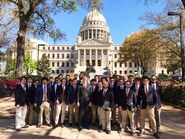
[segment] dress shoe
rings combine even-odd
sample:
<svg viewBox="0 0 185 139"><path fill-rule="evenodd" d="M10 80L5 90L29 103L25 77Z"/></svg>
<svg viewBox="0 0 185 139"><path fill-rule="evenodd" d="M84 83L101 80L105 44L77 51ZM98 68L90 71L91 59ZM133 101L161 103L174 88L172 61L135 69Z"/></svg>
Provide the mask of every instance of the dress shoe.
<svg viewBox="0 0 185 139"><path fill-rule="evenodd" d="M72 127L72 123L69 123L69 126Z"/></svg>
<svg viewBox="0 0 185 139"><path fill-rule="evenodd" d="M82 129L81 125L78 129L80 132Z"/></svg>
<svg viewBox="0 0 185 139"><path fill-rule="evenodd" d="M38 123L37 128L41 128L41 124L39 124Z"/></svg>
<svg viewBox="0 0 185 139"><path fill-rule="evenodd" d="M107 129L106 134L111 134L111 132L112 131L108 130Z"/></svg>
<svg viewBox="0 0 185 139"><path fill-rule="evenodd" d="M30 126L26 125L21 128L28 128Z"/></svg>
<svg viewBox="0 0 185 139"><path fill-rule="evenodd" d="M20 132L22 130L20 129L16 129L17 132Z"/></svg>
<svg viewBox="0 0 185 139"><path fill-rule="evenodd" d="M159 139L160 137L158 133L154 133L153 137L154 135L154 137Z"/></svg>
<svg viewBox="0 0 185 139"><path fill-rule="evenodd" d="M49 127L52 127L52 125L50 124L45 124Z"/></svg>
<svg viewBox="0 0 185 139"><path fill-rule="evenodd" d="M157 132L158 134L162 134L161 130L158 130Z"/></svg>
<svg viewBox="0 0 185 139"><path fill-rule="evenodd" d="M62 124L61 122L60 127L62 127L63 129L64 125L63 122Z"/></svg>

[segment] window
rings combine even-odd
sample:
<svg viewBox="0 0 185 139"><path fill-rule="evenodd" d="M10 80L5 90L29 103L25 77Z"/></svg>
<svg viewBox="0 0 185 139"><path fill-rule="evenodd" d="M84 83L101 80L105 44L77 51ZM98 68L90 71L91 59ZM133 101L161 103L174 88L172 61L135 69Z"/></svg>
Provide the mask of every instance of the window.
<svg viewBox="0 0 185 139"><path fill-rule="evenodd" d="M107 50L103 50L103 54L106 55L107 55Z"/></svg>
<svg viewBox="0 0 185 139"><path fill-rule="evenodd" d="M101 55L101 50L98 50L98 55Z"/></svg>
<svg viewBox="0 0 185 139"><path fill-rule="evenodd" d="M52 67L56 66L55 65L54 61L53 63L52 61Z"/></svg>
<svg viewBox="0 0 185 139"><path fill-rule="evenodd" d="M101 66L101 60L98 60L98 66Z"/></svg>
<svg viewBox="0 0 185 139"><path fill-rule="evenodd" d="M50 54L48 54L48 58L50 58Z"/></svg>
<svg viewBox="0 0 185 139"><path fill-rule="evenodd" d="M129 73L132 74L132 70L130 70Z"/></svg>
<svg viewBox="0 0 185 139"><path fill-rule="evenodd" d="M53 47L53 50L55 50L55 47Z"/></svg>
<svg viewBox="0 0 185 139"><path fill-rule="evenodd" d="M69 50L69 47L67 47L67 50Z"/></svg>
<svg viewBox="0 0 185 139"><path fill-rule="evenodd" d="M164 70L162 70L162 74L164 74Z"/></svg>
<svg viewBox="0 0 185 139"><path fill-rule="evenodd" d="M69 54L67 54L66 58L69 58Z"/></svg>
<svg viewBox="0 0 185 139"><path fill-rule="evenodd" d="M66 70L66 73L69 73L69 70Z"/></svg>
<svg viewBox="0 0 185 139"><path fill-rule="evenodd" d="M116 70L114 71L115 75L117 75L117 71Z"/></svg>
<svg viewBox="0 0 185 139"><path fill-rule="evenodd" d="M74 62L71 62L71 67L74 67Z"/></svg>
<svg viewBox="0 0 185 139"><path fill-rule="evenodd" d="M59 62L57 62L57 67L59 67Z"/></svg>
<svg viewBox="0 0 185 139"><path fill-rule="evenodd" d="M57 58L60 58L60 56L61 55L57 54Z"/></svg>
<svg viewBox="0 0 185 139"><path fill-rule="evenodd" d="M96 51L95 53L95 50L92 50L92 55L95 55Z"/></svg>
<svg viewBox="0 0 185 139"><path fill-rule="evenodd" d="M62 75L64 72L64 70L61 70Z"/></svg>
<svg viewBox="0 0 185 139"><path fill-rule="evenodd" d="M56 73L59 74L59 70L56 70Z"/></svg>
<svg viewBox="0 0 185 139"><path fill-rule="evenodd" d="M117 58L117 54L115 54L114 57Z"/></svg>
<svg viewBox="0 0 185 139"><path fill-rule="evenodd" d="M91 51L87 50L86 51L86 55L89 55L89 52Z"/></svg>
<svg viewBox="0 0 185 139"><path fill-rule="evenodd" d="M127 70L125 70L124 73L127 74Z"/></svg>
<svg viewBox="0 0 185 139"><path fill-rule="evenodd" d="M50 50L50 47L48 47L48 50Z"/></svg>
<svg viewBox="0 0 185 139"><path fill-rule="evenodd" d="M130 62L129 65L129 67L132 67L132 62Z"/></svg>
<svg viewBox="0 0 185 139"><path fill-rule="evenodd" d="M125 67L127 67L127 62L125 62Z"/></svg>
<svg viewBox="0 0 185 139"><path fill-rule="evenodd" d="M61 50L59 49L61 48L57 47L58 50Z"/></svg>
<svg viewBox="0 0 185 139"><path fill-rule="evenodd" d="M53 69L52 71L53 75L55 72Z"/></svg>
<svg viewBox="0 0 185 139"><path fill-rule="evenodd" d="M69 67L69 62L66 62L66 67Z"/></svg>
<svg viewBox="0 0 185 139"><path fill-rule="evenodd" d="M80 55L84 55L84 50L80 50Z"/></svg>
<svg viewBox="0 0 185 139"><path fill-rule="evenodd" d="M95 60L92 60L92 65L95 66Z"/></svg>
<svg viewBox="0 0 185 139"><path fill-rule="evenodd" d="M64 54L62 54L62 58L64 58Z"/></svg>
<svg viewBox="0 0 185 139"><path fill-rule="evenodd" d="M117 47L115 47L115 50L117 50Z"/></svg>
<svg viewBox="0 0 185 139"><path fill-rule="evenodd" d="M119 74L122 74L122 71L120 69Z"/></svg>
<svg viewBox="0 0 185 139"><path fill-rule="evenodd" d="M71 54L71 58L74 58L74 54Z"/></svg>
<svg viewBox="0 0 185 139"><path fill-rule="evenodd" d="M120 61L120 67L122 67L122 63Z"/></svg>
<svg viewBox="0 0 185 139"><path fill-rule="evenodd" d="M43 47L43 50L45 50L45 47Z"/></svg>
<svg viewBox="0 0 185 139"><path fill-rule="evenodd" d="M90 63L90 61L88 60L86 60L86 65L89 65Z"/></svg>
<svg viewBox="0 0 185 139"><path fill-rule="evenodd" d="M117 67L117 62L115 62L114 66Z"/></svg>
<svg viewBox="0 0 185 139"><path fill-rule="evenodd" d="M62 50L65 50L64 46L63 48L62 46Z"/></svg>
<svg viewBox="0 0 185 139"><path fill-rule="evenodd" d="M63 61L61 66L64 67L64 63Z"/></svg>
<svg viewBox="0 0 185 139"><path fill-rule="evenodd" d="M55 54L52 54L52 58L55 58Z"/></svg>
<svg viewBox="0 0 185 139"><path fill-rule="evenodd" d="M137 67L137 63L135 63L135 67Z"/></svg>

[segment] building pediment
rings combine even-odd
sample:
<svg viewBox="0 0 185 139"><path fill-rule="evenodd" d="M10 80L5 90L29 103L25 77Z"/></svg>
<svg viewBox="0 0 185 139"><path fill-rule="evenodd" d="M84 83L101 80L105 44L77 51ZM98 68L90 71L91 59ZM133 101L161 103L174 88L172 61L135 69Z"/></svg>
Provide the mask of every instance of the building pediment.
<svg viewBox="0 0 185 139"><path fill-rule="evenodd" d="M87 45L94 46L92 45L96 46L99 45L97 46L101 45L103 46L107 45L111 45L108 43L100 40L92 39L91 40L87 40L80 43L77 45L85 46L89 46Z"/></svg>

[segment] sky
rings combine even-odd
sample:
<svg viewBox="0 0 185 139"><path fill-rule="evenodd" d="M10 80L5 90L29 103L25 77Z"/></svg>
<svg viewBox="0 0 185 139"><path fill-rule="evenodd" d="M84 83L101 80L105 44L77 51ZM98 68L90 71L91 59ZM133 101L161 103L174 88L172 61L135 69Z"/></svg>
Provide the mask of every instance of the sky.
<svg viewBox="0 0 185 139"><path fill-rule="evenodd" d="M145 24L144 21L139 20L140 16L141 17L147 12L153 11L154 12L161 12L165 5L164 1L160 3L154 3L146 5L141 1L145 1L143 0L103 0L104 5L103 8L100 12L104 15L110 29L110 31L112 38L114 44L122 44L125 38L132 33L140 30L143 25ZM71 13L62 12L61 14L54 16L54 19L57 27L61 29L61 31L65 33L66 35L66 39L55 43L56 44L74 44L76 41L77 35L79 32L80 27L84 18L88 12L88 10L84 8L78 7L78 11ZM45 39L47 40L49 44L53 44L53 41L50 39Z"/></svg>

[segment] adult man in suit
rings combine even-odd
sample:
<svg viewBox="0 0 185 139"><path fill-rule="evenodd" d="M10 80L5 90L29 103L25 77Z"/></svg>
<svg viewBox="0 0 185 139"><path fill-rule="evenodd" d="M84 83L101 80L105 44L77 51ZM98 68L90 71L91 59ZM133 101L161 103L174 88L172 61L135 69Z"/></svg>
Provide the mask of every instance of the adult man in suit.
<svg viewBox="0 0 185 139"><path fill-rule="evenodd" d="M75 122L77 126L78 124L78 113L77 98L78 88L77 84L77 80L75 77L72 81L72 85L68 86L67 93L67 100L69 104L69 126L72 127L73 117L73 112L75 109Z"/></svg>
<svg viewBox="0 0 185 139"><path fill-rule="evenodd" d="M36 91L35 102L34 100L35 104L34 105L39 107L40 108L38 122L38 126L36 127L40 128L43 122L43 112L45 112L46 124L50 127L51 127L50 116L50 109L51 97L52 89L50 85L48 83L48 79L47 77L43 77L41 80L42 83L39 85Z"/></svg>
<svg viewBox="0 0 185 139"><path fill-rule="evenodd" d="M96 125L97 113L97 106L96 102L98 101L96 101L97 97L97 89L98 89L96 80L95 79L91 79L89 91L90 93L90 104L89 104L91 108L91 113L92 111L91 116L92 116L91 119L91 123L94 125Z"/></svg>
<svg viewBox="0 0 185 139"><path fill-rule="evenodd" d="M79 109L79 130L83 129L82 128L82 126L83 126L88 129L89 129L90 115L89 111L91 110L89 108L90 104L89 106L90 102L90 97L92 92L90 90L91 87L90 84L87 83L87 78L88 77L84 76L82 82L82 83L79 87L77 98L77 105Z"/></svg>
<svg viewBox="0 0 185 139"><path fill-rule="evenodd" d="M98 93L97 101L99 102L97 102L99 105L99 107L102 107L101 112L102 127L103 131L104 131L108 134L112 133L111 132L111 109L113 108L114 104L114 100L112 92L108 89L109 84L107 83L109 82L104 81L103 84L103 90L101 90L101 93Z"/></svg>
<svg viewBox="0 0 185 139"><path fill-rule="evenodd" d="M157 83L157 79L156 76L152 75L154 76L151 76L151 85L153 90L156 94L157 95L156 100L157 101L155 106L154 111L156 123L157 132L160 134L161 134L161 104L162 106L161 101L161 95L162 91L161 86Z"/></svg>
<svg viewBox="0 0 185 139"><path fill-rule="evenodd" d="M28 98L28 94L26 88L26 79L25 77L21 77L20 80L20 84L17 84L15 94L15 105L16 109L15 120L15 127L16 131L20 131L22 129L20 128L27 127L29 126L26 126L26 122L25 121L27 113Z"/></svg>
<svg viewBox="0 0 185 139"><path fill-rule="evenodd" d="M138 95L139 89L141 85L140 81L141 83L141 81L140 77L136 77L132 86L131 89L132 90L136 93L136 98L138 98ZM135 125L136 129L140 129L140 110L137 106L135 112Z"/></svg>
<svg viewBox="0 0 185 139"><path fill-rule="evenodd" d="M156 104L156 97L157 97L155 92L153 90L149 83L149 78L146 76L145 75L142 79L143 83L140 87L139 89L138 96L138 100L137 104L140 109L141 107L141 113L140 117L141 121L140 123L141 125L141 129L140 136L141 134L141 137L144 132L145 124L145 120L147 113L149 117L149 119L151 122L151 127L153 132L154 137L159 138L160 138L156 130L156 125L154 111L154 107Z"/></svg>
<svg viewBox="0 0 185 139"><path fill-rule="evenodd" d="M50 113L51 123L54 124L55 116L55 99L56 89L58 85L59 79L57 76L55 79L53 77L49 77L49 81L48 84L51 89L52 87L51 98L50 107L51 113L50 111L51 115Z"/></svg>
<svg viewBox="0 0 185 139"><path fill-rule="evenodd" d="M134 127L134 117L136 105L136 95L134 91L132 90L131 89L131 85L130 81L126 81L125 84L125 85L124 89L119 91L120 95L119 93L119 109L121 113L122 120L121 125L121 126L126 132L126 119L128 116L130 123L131 131L131 135L134 135L135 134Z"/></svg>
<svg viewBox="0 0 185 139"><path fill-rule="evenodd" d="M32 125L33 124L34 108L33 110L34 106L35 92L36 91L35 86L32 82L32 78L30 77L28 77L26 86L28 94L28 101L29 107L29 111L28 116L29 114L28 118L29 116L29 125Z"/></svg>
<svg viewBox="0 0 185 139"><path fill-rule="evenodd" d="M59 122L59 118L61 113L61 117L60 126L62 127L64 126L64 122L66 109L68 103L67 100L67 89L66 80L64 77L61 81L61 85L59 86L58 87L56 93L55 101L56 105L56 110L55 121L55 125L56 127Z"/></svg>

